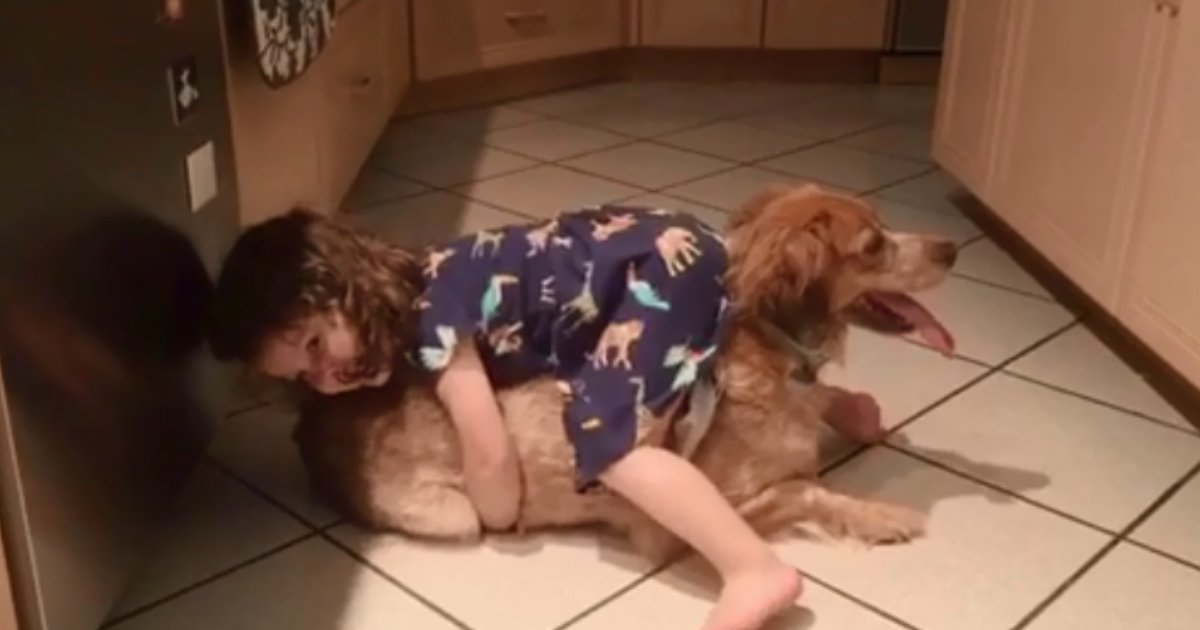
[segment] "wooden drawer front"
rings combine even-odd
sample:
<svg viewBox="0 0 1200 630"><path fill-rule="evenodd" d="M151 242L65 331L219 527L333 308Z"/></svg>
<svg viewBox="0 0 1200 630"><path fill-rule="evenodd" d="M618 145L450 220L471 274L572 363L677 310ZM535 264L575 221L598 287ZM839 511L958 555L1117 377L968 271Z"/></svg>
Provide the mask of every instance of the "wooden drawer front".
<svg viewBox="0 0 1200 630"><path fill-rule="evenodd" d="M714 48L720 47L757 48L760 44L763 22L763 0L642 0L642 24L641 45L651 47L681 47Z"/></svg>
<svg viewBox="0 0 1200 630"><path fill-rule="evenodd" d="M884 43L889 5L889 0L767 0L765 44L767 48L787 49L882 50Z"/></svg>
<svg viewBox="0 0 1200 630"><path fill-rule="evenodd" d="M414 31L418 79L427 79L537 60L621 46L623 38L621 0L414 0Z"/></svg>
<svg viewBox="0 0 1200 630"><path fill-rule="evenodd" d="M358 0L340 19L332 40L319 69L323 80L323 97L317 120L319 159L326 198L322 210L333 210L338 205L357 175L395 108L396 91L391 80L394 74L388 65L394 62L385 38L391 34L388 23L391 0Z"/></svg>

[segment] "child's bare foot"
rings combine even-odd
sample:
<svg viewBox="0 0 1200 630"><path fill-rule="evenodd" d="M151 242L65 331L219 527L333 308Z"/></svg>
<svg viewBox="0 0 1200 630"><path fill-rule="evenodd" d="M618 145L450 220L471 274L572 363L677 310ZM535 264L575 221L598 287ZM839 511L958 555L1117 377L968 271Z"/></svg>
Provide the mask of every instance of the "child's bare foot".
<svg viewBox="0 0 1200 630"><path fill-rule="evenodd" d="M715 607L701 630L757 630L771 618L792 605L802 592L802 579L796 570L781 563L773 562L766 567L727 579Z"/></svg>
<svg viewBox="0 0 1200 630"><path fill-rule="evenodd" d="M844 437L861 444L875 444L883 441L887 434L882 425L881 411L875 400L868 394L847 392L834 398L824 415L825 422Z"/></svg>

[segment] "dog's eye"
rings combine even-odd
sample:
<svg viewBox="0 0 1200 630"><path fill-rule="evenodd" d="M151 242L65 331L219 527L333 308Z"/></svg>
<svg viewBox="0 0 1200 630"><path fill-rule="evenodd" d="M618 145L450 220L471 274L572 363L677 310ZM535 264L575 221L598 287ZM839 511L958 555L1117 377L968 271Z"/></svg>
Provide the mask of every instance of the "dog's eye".
<svg viewBox="0 0 1200 630"><path fill-rule="evenodd" d="M872 256L878 255L882 252L885 245L885 239L879 234L873 234L865 244L863 248L863 253Z"/></svg>

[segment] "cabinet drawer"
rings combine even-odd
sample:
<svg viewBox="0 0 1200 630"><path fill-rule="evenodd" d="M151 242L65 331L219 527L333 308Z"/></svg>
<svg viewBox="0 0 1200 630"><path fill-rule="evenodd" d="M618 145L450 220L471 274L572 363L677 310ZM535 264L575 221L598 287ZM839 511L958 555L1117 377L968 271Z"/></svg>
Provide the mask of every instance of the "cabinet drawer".
<svg viewBox="0 0 1200 630"><path fill-rule="evenodd" d="M349 189L395 108L396 93L392 79L394 72L389 66L394 60L386 38L390 35L388 20L391 6L390 0L359 0L340 17L333 38L324 54L319 71L322 77L322 97L316 120L319 160L325 196L322 210L333 211ZM305 133L298 128L295 133Z"/></svg>
<svg viewBox="0 0 1200 630"><path fill-rule="evenodd" d="M621 0L414 0L414 31L418 79L428 79L496 67L620 46L623 40Z"/></svg>
<svg viewBox="0 0 1200 630"><path fill-rule="evenodd" d="M767 11L765 44L767 48L786 49L879 50L883 49L890 0L767 0Z"/></svg>

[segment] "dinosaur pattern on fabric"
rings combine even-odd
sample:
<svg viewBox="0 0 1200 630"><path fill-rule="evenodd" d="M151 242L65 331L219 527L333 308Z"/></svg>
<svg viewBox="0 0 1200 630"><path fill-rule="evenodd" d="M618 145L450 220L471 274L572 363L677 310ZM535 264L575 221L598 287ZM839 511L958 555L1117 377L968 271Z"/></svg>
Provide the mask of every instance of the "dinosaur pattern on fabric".
<svg viewBox="0 0 1200 630"><path fill-rule="evenodd" d="M446 367L457 343L475 342L490 373L517 374L519 380L549 373L559 380L566 405L564 423L575 450L580 488L590 486L602 471L632 448L642 413L663 413L705 375L716 352L727 315L723 277L727 267L726 251L716 232L691 215L638 207L606 206L561 214L553 221L495 229L464 237L426 252L426 288L420 299L419 343L414 359L433 373Z"/></svg>

